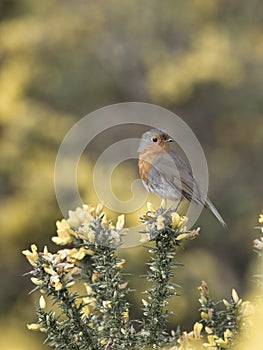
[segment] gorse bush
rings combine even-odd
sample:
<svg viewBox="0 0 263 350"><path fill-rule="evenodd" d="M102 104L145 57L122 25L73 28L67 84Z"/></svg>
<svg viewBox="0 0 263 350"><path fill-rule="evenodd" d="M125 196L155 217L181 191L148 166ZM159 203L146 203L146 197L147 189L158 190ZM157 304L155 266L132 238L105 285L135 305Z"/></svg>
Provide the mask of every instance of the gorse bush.
<svg viewBox="0 0 263 350"><path fill-rule="evenodd" d="M217 301L210 297L207 284L203 281L199 288L200 298L200 320L195 323L191 332L181 331L179 327L176 331L168 332L167 325L169 314L167 307L169 298L177 294L177 286L173 281L174 269L181 265L175 261L176 250L187 240L192 240L198 237L199 229L190 231L186 229L187 218L174 211L161 208L156 209L148 202L148 212L140 218L145 226L142 239L151 256L147 266L147 274L141 277L147 279L150 283L149 289L145 291L146 295L142 301L143 319L133 321L130 317L130 305L127 297L131 290L128 281L128 276L124 268L125 260L118 257L116 253L122 242L122 237L125 233L123 215L119 216L115 225L106 216L100 203L96 208L88 204L69 212L69 218L57 222L57 235L51 240L58 245L67 247L58 250L54 253L49 252L46 246L42 252L38 252L37 246L33 243L30 250L22 251L34 269L28 273L35 287L32 291L37 291L41 294L36 312L37 321L27 326L30 330L36 330L45 333L48 345L55 349L75 350L126 349L154 349L161 348L177 350L206 348L211 349L232 349L236 348L238 334L248 330L251 325L250 316L255 312L251 303L240 299L236 291L232 290L231 299ZM262 260L263 237L254 240L254 247ZM262 275L256 274L258 284L262 284ZM259 221L263 221L262 215Z"/></svg>

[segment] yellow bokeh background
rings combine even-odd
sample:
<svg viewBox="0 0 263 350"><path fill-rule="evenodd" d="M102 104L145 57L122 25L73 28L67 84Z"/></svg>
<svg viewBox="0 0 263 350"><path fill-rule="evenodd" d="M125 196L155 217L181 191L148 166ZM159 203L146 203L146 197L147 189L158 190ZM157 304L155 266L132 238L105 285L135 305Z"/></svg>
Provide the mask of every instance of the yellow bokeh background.
<svg viewBox="0 0 263 350"><path fill-rule="evenodd" d="M197 287L203 278L209 283L211 294L218 298L229 297L231 288L236 288L243 297L254 287L250 282L254 269L254 256L251 249L258 215L262 208L262 170L263 122L262 92L263 44L262 17L258 2L210 0L178 1L148 1L142 2L130 0L68 1L0 0L0 225L1 280L0 297L0 348L14 350L47 349L42 335L27 331L26 324L34 321L34 304L38 296L26 294L32 289L28 277L21 276L31 268L20 252L34 242L41 248L47 244L51 251L54 247L50 240L55 231L55 221L62 216L56 201L53 182L55 160L60 144L68 130L86 114L108 104L131 101L141 101L161 105L182 117L195 133L204 149L208 161L210 179L209 194L228 224L228 229L224 231L209 212L204 211L197 224L201 229L201 236L178 253L177 259L186 265L176 272L176 282L182 286L181 297L172 299L171 306L175 313L169 327L176 328L178 323L189 330L198 318L198 296ZM79 189L85 202L96 204L98 200L91 179L96 159L108 144L130 137L140 137L145 128L135 125L126 128L109 129L104 136L98 135L83 155L78 170ZM142 246L119 250L119 254L127 260L127 271L133 274L130 279L131 288L138 290L130 295L133 318L140 317L140 300L147 285L139 276L144 274L148 256ZM118 166L112 180L112 187L118 199L127 200L131 197L130 183L138 176L136 162L132 161ZM127 227L139 224L138 216L147 210L145 206L126 217ZM157 206L160 200L152 195L148 197ZM107 211L115 220L119 213Z"/></svg>

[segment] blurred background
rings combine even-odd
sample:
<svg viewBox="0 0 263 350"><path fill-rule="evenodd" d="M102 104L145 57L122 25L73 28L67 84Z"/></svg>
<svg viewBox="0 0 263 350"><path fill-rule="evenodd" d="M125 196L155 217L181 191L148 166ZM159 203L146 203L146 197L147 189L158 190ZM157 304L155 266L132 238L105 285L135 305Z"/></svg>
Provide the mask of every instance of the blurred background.
<svg viewBox="0 0 263 350"><path fill-rule="evenodd" d="M198 286L202 279L207 280L213 296L229 298L232 286L244 297L251 288L254 258L251 248L259 213L262 209L262 181L263 111L262 94L263 72L263 14L258 0L235 0L230 2L225 0L160 1L80 0L70 1L0 0L0 188L1 261L0 316L0 348L13 350L48 349L47 345L42 345L43 335L27 331L26 324L34 321L34 302L39 297L26 294L33 288L28 277L21 276L31 268L20 252L34 242L42 249L45 244L52 250L50 238L55 232L55 221L62 216L56 201L53 183L54 163L59 146L67 131L86 114L109 104L131 101L141 101L160 105L176 113L192 128L203 148L208 162L210 179L209 195L229 226L225 231L208 211L203 211L197 225L201 227L201 236L178 254L178 260L186 265L176 272L176 282L182 286L181 295L170 302L175 314L171 319L171 327L175 328L179 322L183 328L190 329L193 321L198 320ZM114 128L95 138L89 146L79 166L79 186L85 202L97 204L97 199L90 180L95 160L107 145L127 137L140 137L144 128L134 125L130 127ZM141 293L146 287L138 276L144 273L144 264L147 259L143 247L121 249L120 255L127 259L127 270L134 274L129 284L138 291L131 294L132 317L139 317ZM131 198L130 182L138 176L135 161L120 164L113 177L113 190L123 200ZM144 209L127 217L127 225L135 225ZM110 213L115 218L119 213Z"/></svg>

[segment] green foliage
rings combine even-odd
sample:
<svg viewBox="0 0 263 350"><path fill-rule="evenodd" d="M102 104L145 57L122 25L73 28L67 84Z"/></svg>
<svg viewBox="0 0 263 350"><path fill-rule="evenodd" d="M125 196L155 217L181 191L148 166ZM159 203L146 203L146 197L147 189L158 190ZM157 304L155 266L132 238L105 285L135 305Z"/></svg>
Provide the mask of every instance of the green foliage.
<svg viewBox="0 0 263 350"><path fill-rule="evenodd" d="M201 323L204 327L209 338L211 345L215 346L220 350L225 347L232 348L234 345L234 340L238 334L240 321L240 304L243 302L239 298L235 290L232 291L232 298L231 303L225 300L221 301L216 301L210 298L207 284L203 281L201 286L199 287L200 295L200 299L199 299L201 306L200 310L201 312Z"/></svg>
<svg viewBox="0 0 263 350"><path fill-rule="evenodd" d="M173 270L182 264L174 262L176 252L175 248L180 246L180 241L196 237L196 231L188 232L183 225L186 221L173 211L169 212L169 210L160 208L155 212L149 211L142 219L146 226L147 230L143 232L149 237L149 241L153 242L155 246L146 246L151 255L151 259L148 265L148 271L146 277L148 281L152 284L152 288L146 291L148 301L143 299L143 312L144 316L143 323L143 327L144 341L146 345L150 344L154 347L170 341L167 331L167 320L169 313L166 309L168 303L168 299L177 294L176 289L178 286L171 281L174 276Z"/></svg>
<svg viewBox="0 0 263 350"><path fill-rule="evenodd" d="M36 311L38 323L28 324L30 330L38 330L46 334L46 342L54 349L84 350L121 349L158 349L164 346L175 350L196 349L200 344L209 349L234 349L236 338L240 331L247 330L247 321L253 309L249 302L243 302L233 289L231 301L216 301L210 298L207 285L204 281L200 287L201 321L195 323L192 332L168 332L167 321L169 314L167 309L168 301L172 296L177 295L177 285L171 280L174 276L174 269L181 265L174 261L176 250L184 241L194 239L199 235L199 230L187 231L185 224L188 218L180 216L177 212L161 208L155 210L149 203L147 213L140 218L145 225L144 236L149 242L145 248L150 252L151 256L145 278L150 282L150 288L146 290L147 300L142 299L143 320L133 320L129 317L131 305L127 300L129 292L127 277L123 269L125 261L117 256L116 252L121 243L124 224L124 215L119 216L116 225L106 219L103 208L100 203L96 208L87 205L69 212L69 218L57 222L57 235L51 239L59 245L66 245L70 246L51 254L45 246L43 253L37 251L37 247L33 244L30 250L22 251L34 269L30 273L31 280L36 286L33 291L40 290L39 306ZM203 342L203 335L207 335L207 342ZM87 291L81 293L81 285Z"/></svg>
<svg viewBox="0 0 263 350"><path fill-rule="evenodd" d="M32 251L23 251L34 267L32 280L40 291L53 299L53 303L61 308L61 313L57 315L53 312L45 313L42 309L38 309L38 322L42 325L41 329L47 334L47 340L51 340L50 344L56 348L81 349L102 349L107 344L113 342L116 349L122 349L132 345L132 338L133 329L128 321L128 303L125 298L128 292L127 285L123 279L122 267L123 263L116 255L116 250L120 242L120 233L123 219L121 215L115 227L105 219L105 214L100 212L102 208L99 204L96 210L92 207L78 208L75 212L71 212L68 221L57 222L58 230L58 237L53 237L54 241L62 245L71 244L71 249L60 250L55 254L50 254L46 247L43 253L37 253L36 247L32 245ZM82 295L77 292L70 292L76 282L82 282L86 288L86 294ZM63 333L68 333L64 340ZM68 225L74 223L74 228ZM88 308L92 305L92 311ZM62 322L60 317L65 318Z"/></svg>

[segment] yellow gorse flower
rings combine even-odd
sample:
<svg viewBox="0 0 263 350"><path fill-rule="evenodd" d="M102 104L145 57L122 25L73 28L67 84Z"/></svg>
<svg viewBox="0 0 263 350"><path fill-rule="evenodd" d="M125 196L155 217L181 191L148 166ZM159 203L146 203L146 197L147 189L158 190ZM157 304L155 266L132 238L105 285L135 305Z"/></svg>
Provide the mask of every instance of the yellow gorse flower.
<svg viewBox="0 0 263 350"><path fill-rule="evenodd" d="M201 339L202 335L201 337L201 332L203 328L203 325L201 323L197 322L194 324L193 331L189 334L191 334L191 338L192 338L196 340Z"/></svg>
<svg viewBox="0 0 263 350"><path fill-rule="evenodd" d="M116 268L121 269L122 269L126 261L125 259L121 259L115 266Z"/></svg>
<svg viewBox="0 0 263 350"><path fill-rule="evenodd" d="M32 251L27 250L23 250L22 252L26 257L30 264L34 267L37 265L36 263L38 259L39 255L38 257L37 247L34 243L33 245L32 243L31 248Z"/></svg>
<svg viewBox="0 0 263 350"><path fill-rule="evenodd" d="M84 247L82 247L78 249L76 248L72 248L74 249L69 250L67 257L67 260L71 262L75 262L77 260L81 260L85 257L88 252Z"/></svg>
<svg viewBox="0 0 263 350"><path fill-rule="evenodd" d="M33 323L31 324L27 324L27 328L30 330L33 330L36 331L41 329L39 328L43 327L39 324L37 323Z"/></svg>
<svg viewBox="0 0 263 350"><path fill-rule="evenodd" d="M43 283L43 281L38 279L39 278L31 277L31 282L36 285L39 286L41 286Z"/></svg>
<svg viewBox="0 0 263 350"><path fill-rule="evenodd" d="M151 202L147 202L146 207L147 205L147 211L150 212L156 212L156 209Z"/></svg>
<svg viewBox="0 0 263 350"><path fill-rule="evenodd" d="M95 215L97 216L101 215L102 211L104 206L103 203L100 202L97 206L95 211Z"/></svg>
<svg viewBox="0 0 263 350"><path fill-rule="evenodd" d="M53 237L52 236L52 240L55 244L59 245L63 245L70 244L72 241L72 237L70 233L71 229L68 223L65 219L60 220L62 221L58 221L56 222L57 230L57 236Z"/></svg>
<svg viewBox="0 0 263 350"><path fill-rule="evenodd" d="M249 301L243 301L240 306L239 310L239 314L243 317L245 318L253 316L255 313L255 308L251 302Z"/></svg>
<svg viewBox="0 0 263 350"><path fill-rule="evenodd" d="M179 234L176 239L177 239L177 241L183 240L183 239L187 238L188 234L189 233L181 233L183 234Z"/></svg>
<svg viewBox="0 0 263 350"><path fill-rule="evenodd" d="M125 313L124 311L122 315L124 322L127 322L129 319L129 309L126 309Z"/></svg>
<svg viewBox="0 0 263 350"><path fill-rule="evenodd" d="M122 230L124 226L125 222L125 217L123 213L122 215L118 216L117 222L116 225L116 230Z"/></svg>
<svg viewBox="0 0 263 350"><path fill-rule="evenodd" d="M69 219L68 217L67 222L70 226L71 227L78 227L82 224L85 223L89 223L93 222L94 216L90 213L93 213L95 210L93 206L85 205L84 204L82 208L78 207L75 211L69 210Z"/></svg>
<svg viewBox="0 0 263 350"><path fill-rule="evenodd" d="M50 285L55 288L56 291L60 291L63 287L63 286L60 279L58 275L57 274L50 277Z"/></svg>
<svg viewBox="0 0 263 350"><path fill-rule="evenodd" d="M165 227L165 219L162 215L158 215L156 221L156 226L157 230L163 230Z"/></svg>
<svg viewBox="0 0 263 350"><path fill-rule="evenodd" d="M172 227L175 228L177 227L179 223L181 218L179 214L177 212L173 212L171 213L172 223Z"/></svg>
<svg viewBox="0 0 263 350"><path fill-rule="evenodd" d="M185 216L182 216L180 219L179 223L178 223L177 227L180 229L184 228L188 220L189 219Z"/></svg>
<svg viewBox="0 0 263 350"><path fill-rule="evenodd" d="M103 211L103 204L99 203L95 209L92 205L83 205L82 207L78 207L75 211L69 210L69 217L67 220L63 219L61 221L57 221L57 236L51 238L53 242L59 245L64 245L71 244L74 237L82 239L89 242L94 243L95 241L95 233L92 227L92 225L96 219L101 219L102 226L106 229L112 230L112 237L115 237L116 243L120 240L118 231L123 230L125 222L125 217L123 214L119 216L115 225L110 221L107 220L107 216Z"/></svg>

